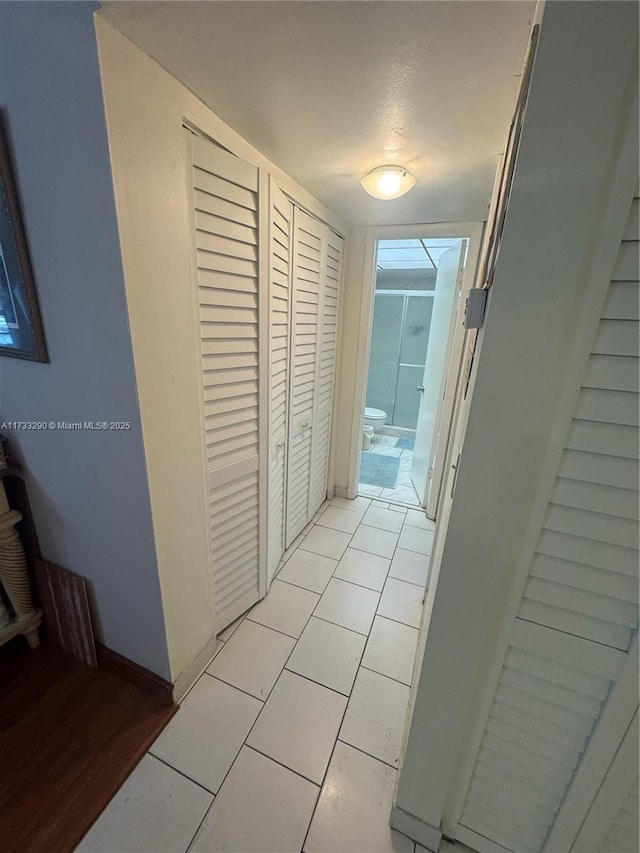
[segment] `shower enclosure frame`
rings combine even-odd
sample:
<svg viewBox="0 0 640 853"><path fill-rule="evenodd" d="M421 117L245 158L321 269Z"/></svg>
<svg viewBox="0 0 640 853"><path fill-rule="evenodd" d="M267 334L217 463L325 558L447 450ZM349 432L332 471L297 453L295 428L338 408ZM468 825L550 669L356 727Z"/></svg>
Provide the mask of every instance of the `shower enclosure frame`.
<svg viewBox="0 0 640 853"><path fill-rule="evenodd" d="M400 323L400 332L398 348L398 359L396 367L395 384L392 411L387 413L389 422L384 425L401 429L406 429L415 431L415 427L405 427L394 423L395 412L397 403L398 384L401 367L418 367L424 370L426 355L426 347L425 350L425 358L421 364L402 362L402 353L403 335L405 326L408 307L408 297L412 297L433 299L435 295L435 290L419 290L379 289L375 288L373 296L373 303L372 310L375 306L375 296L401 296L404 298L401 318ZM367 385L369 379L367 371Z"/></svg>

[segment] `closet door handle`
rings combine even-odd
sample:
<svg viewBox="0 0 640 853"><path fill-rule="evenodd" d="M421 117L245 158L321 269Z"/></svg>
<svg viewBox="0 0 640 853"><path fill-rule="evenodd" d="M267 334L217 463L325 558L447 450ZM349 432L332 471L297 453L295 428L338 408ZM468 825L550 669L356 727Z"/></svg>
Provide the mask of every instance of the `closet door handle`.
<svg viewBox="0 0 640 853"><path fill-rule="evenodd" d="M425 389L425 386L423 385L417 385L416 388L416 390L422 393L424 393Z"/></svg>

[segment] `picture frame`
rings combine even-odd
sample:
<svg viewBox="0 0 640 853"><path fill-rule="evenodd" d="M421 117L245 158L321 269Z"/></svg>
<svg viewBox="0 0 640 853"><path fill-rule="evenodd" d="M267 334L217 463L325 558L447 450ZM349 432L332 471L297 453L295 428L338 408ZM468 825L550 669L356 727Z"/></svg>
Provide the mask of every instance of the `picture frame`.
<svg viewBox="0 0 640 853"><path fill-rule="evenodd" d="M0 121L0 355L42 362L49 362L43 328L21 214L13 176L4 126Z"/></svg>

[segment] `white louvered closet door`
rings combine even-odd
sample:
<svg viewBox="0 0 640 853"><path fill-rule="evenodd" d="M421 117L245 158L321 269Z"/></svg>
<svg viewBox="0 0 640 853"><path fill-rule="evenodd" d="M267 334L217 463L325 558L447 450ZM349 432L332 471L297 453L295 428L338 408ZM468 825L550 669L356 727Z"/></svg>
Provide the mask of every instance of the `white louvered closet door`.
<svg viewBox="0 0 640 853"><path fill-rule="evenodd" d="M310 495L310 515L314 514L327 497L327 486L334 390L338 312L344 240L324 225L323 243L322 284L320 298L320 305L314 422L313 428L312 463Z"/></svg>
<svg viewBox="0 0 640 853"><path fill-rule="evenodd" d="M313 429L316 386L316 362L319 346L319 303L321 292L321 279L323 224L295 207L294 214L293 294L291 334L291 387L289 405L289 423L286 520L286 541L287 547L308 523L310 516L310 493L312 470Z"/></svg>
<svg viewBox="0 0 640 853"><path fill-rule="evenodd" d="M555 819L625 662L638 631L638 481L638 379L639 349L638 212L640 199L634 199L573 413L506 657L467 794L457 838L483 853L502 849L519 853L556 852L553 831Z"/></svg>
<svg viewBox="0 0 640 853"><path fill-rule="evenodd" d="M270 204L270 233L269 260L270 282L270 336L271 356L270 360L269 437L269 511L268 578L270 582L275 575L285 547L286 450L288 425L291 264L293 206L271 177L269 184Z"/></svg>
<svg viewBox="0 0 640 853"><path fill-rule="evenodd" d="M191 147L193 168L193 197L203 400L203 430L208 480L211 570L216 632L221 630L257 602L260 596L260 569L261 555L260 526L259 437L260 431L258 253L258 169L185 130Z"/></svg>

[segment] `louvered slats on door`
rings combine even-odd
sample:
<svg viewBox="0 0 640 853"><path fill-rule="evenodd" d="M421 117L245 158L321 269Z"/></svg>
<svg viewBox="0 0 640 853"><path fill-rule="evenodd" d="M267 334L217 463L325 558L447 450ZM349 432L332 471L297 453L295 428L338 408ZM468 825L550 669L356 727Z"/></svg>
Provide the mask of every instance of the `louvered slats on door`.
<svg viewBox="0 0 640 853"><path fill-rule="evenodd" d="M291 385L290 389L286 521L286 541L287 547L308 523L310 507L310 490L312 470L312 442L316 385L316 360L318 356L319 305L321 296L322 224L296 207L294 215L293 300L291 346Z"/></svg>
<svg viewBox="0 0 640 853"><path fill-rule="evenodd" d="M457 837L480 851L505 848L516 853L535 853L542 848L606 701L624 663L638 625L638 303L638 201L636 197L629 218L630 225L622 241L563 451L497 690L472 777Z"/></svg>
<svg viewBox="0 0 640 853"><path fill-rule="evenodd" d="M331 431L337 336L337 322L343 246L343 239L326 228L323 243L322 285L316 380L315 413L313 433L312 466L310 496L310 515L314 514L326 498Z"/></svg>
<svg viewBox="0 0 640 853"><path fill-rule="evenodd" d="M290 261L291 253L293 206L271 178L269 187L270 197L270 339L271 349L270 372L270 405L269 472L269 543L268 548L269 582L274 577L285 546L286 449L288 409L290 309L291 277Z"/></svg>
<svg viewBox="0 0 640 853"><path fill-rule="evenodd" d="M215 628L220 632L259 599L260 542L259 533L260 499L259 468L259 315L258 292L258 169L185 130L191 146L193 167L193 192L203 398L203 426L207 465L209 506L210 548Z"/></svg>

